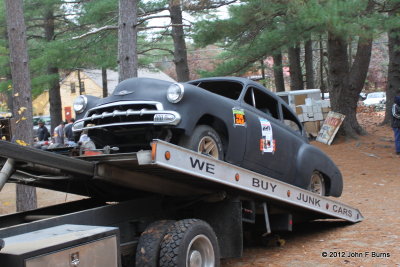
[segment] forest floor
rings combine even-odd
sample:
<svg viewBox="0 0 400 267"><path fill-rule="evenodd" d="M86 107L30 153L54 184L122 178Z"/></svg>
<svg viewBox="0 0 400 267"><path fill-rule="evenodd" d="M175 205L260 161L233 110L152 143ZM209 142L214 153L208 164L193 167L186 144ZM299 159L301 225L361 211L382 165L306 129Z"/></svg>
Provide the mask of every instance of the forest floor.
<svg viewBox="0 0 400 267"><path fill-rule="evenodd" d="M320 148L332 158L338 166L344 176L344 189L343 194L338 200L359 209L365 218L362 222L355 224L327 221L318 221L294 227L293 232L281 237L284 241L282 246L271 245L262 247L246 247L242 258L222 261L222 267L280 266L400 266L400 216L400 195L400 157L394 154L394 141L392 129L388 126L380 126L383 116L383 112L374 113L359 113L359 121L369 133L357 140L346 140L340 137L335 139L334 143L330 146L316 142L311 143ZM38 194L38 205L42 207L52 204L79 199L80 196L39 189ZM15 212L15 186L8 183L0 194L0 215ZM327 256L323 257L324 251Z"/></svg>

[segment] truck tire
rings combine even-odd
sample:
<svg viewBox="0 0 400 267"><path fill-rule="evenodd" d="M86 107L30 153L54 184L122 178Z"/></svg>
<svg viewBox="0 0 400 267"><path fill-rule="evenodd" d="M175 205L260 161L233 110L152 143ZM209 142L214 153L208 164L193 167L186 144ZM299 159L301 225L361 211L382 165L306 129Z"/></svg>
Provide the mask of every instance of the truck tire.
<svg viewBox="0 0 400 267"><path fill-rule="evenodd" d="M218 133L214 129L207 125L198 125L190 136L186 136L182 137L178 144L181 146L200 153L206 155L213 157L220 160L224 160L224 155L222 142L220 137Z"/></svg>
<svg viewBox="0 0 400 267"><path fill-rule="evenodd" d="M160 247L161 242L164 236L168 232L168 228L176 222L172 220L161 220L151 223L145 230L141 235L139 241L136 252L135 266L152 267L157 267L159 259Z"/></svg>
<svg viewBox="0 0 400 267"><path fill-rule="evenodd" d="M326 185L325 180L323 176L320 172L316 171L314 171L311 176L310 180L310 184L308 188L308 190L320 196L325 196L325 190Z"/></svg>
<svg viewBox="0 0 400 267"><path fill-rule="evenodd" d="M220 265L220 259L219 248L216 236L210 225L204 221L197 219L187 219L178 221L173 225L165 236L161 244L160 258L159 267L199 267L212 267Z"/></svg>

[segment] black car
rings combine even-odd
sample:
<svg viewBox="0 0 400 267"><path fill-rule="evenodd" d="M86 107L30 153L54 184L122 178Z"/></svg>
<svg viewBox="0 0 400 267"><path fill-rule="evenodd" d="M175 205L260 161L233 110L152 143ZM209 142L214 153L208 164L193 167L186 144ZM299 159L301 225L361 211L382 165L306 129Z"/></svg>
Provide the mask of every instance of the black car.
<svg viewBox="0 0 400 267"><path fill-rule="evenodd" d="M178 83L146 78L134 78L125 80L118 85L112 95L103 99L82 95L75 100L74 105L77 120L72 128L77 137L84 131L99 149L107 145L118 147L120 152L131 152L149 148L152 139L161 139L203 153L228 162L323 195L341 196L343 185L340 171L330 158L319 149L309 144L305 130L289 106L281 99L259 84L245 78L225 77L198 79L185 83Z"/></svg>

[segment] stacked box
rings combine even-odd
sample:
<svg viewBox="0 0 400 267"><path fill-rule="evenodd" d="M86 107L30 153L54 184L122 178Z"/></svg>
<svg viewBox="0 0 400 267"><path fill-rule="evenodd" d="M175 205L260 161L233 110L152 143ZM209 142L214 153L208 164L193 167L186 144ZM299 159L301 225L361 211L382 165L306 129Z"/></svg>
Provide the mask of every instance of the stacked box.
<svg viewBox="0 0 400 267"><path fill-rule="evenodd" d="M308 122L304 122L304 127L307 133L315 137L318 135L320 128L320 121L306 121Z"/></svg>

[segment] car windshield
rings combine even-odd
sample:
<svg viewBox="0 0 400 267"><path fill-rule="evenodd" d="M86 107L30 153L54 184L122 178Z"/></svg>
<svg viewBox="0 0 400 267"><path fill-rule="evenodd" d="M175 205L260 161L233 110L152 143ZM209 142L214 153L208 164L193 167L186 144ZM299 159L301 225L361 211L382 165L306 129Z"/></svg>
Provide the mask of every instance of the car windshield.
<svg viewBox="0 0 400 267"><path fill-rule="evenodd" d="M240 82L226 81L200 81L202 82L192 83L192 84L213 93L229 98L235 100L237 100L242 92L243 86Z"/></svg>

